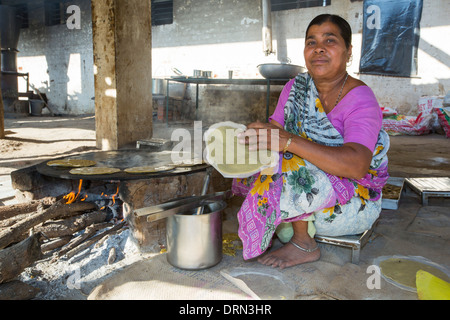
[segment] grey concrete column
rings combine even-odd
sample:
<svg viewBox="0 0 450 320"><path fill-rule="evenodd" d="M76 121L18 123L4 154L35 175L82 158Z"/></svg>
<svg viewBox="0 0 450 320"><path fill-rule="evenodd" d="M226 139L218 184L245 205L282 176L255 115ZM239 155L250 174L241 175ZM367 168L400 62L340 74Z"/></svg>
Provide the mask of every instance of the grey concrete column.
<svg viewBox="0 0 450 320"><path fill-rule="evenodd" d="M142 139L148 139L152 137L152 102L151 87L152 83L151 62L151 0L92 0L92 15L95 83L95 106L97 147L102 150L116 150Z"/></svg>

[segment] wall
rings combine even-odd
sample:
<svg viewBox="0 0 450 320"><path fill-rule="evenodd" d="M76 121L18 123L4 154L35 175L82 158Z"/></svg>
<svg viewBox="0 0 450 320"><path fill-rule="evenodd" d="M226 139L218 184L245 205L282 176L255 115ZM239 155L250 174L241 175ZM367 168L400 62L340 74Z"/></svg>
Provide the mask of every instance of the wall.
<svg viewBox="0 0 450 320"><path fill-rule="evenodd" d="M418 57L419 69L417 78L407 78L384 77L358 74L361 49L363 14L363 2L352 2L348 0L333 0L331 6L272 12L273 46L277 54L266 57L262 50L262 16L260 0L232 1L210 0L174 0L174 24L152 27L153 47L153 73L158 77L175 75L170 68L175 67L187 75L192 75L194 69L211 70L218 77L228 77L228 70L233 69L236 77L258 77L257 64L269 62L284 62L288 59L295 64L304 65L303 52L305 31L310 20L320 13L334 13L342 16L351 24L353 32L353 61L348 70L351 75L364 81L373 89L381 105L396 108L401 114L416 114L417 100L423 95L443 95L450 90L450 41L443 41L443 34L449 34L450 26L447 21L450 11L447 0L424 0ZM231 100L225 102L225 109L213 108L220 102L211 100L203 100L201 113L217 115L218 119L236 116L236 112L243 116L242 104L234 108ZM262 99L255 99L245 104L250 112L255 112L255 108L262 112L265 107L255 106L252 103L260 103ZM248 89L261 91L265 88ZM222 90L231 90L228 86ZM271 103L272 109L276 101Z"/></svg>
<svg viewBox="0 0 450 320"><path fill-rule="evenodd" d="M349 69L350 74L365 81L374 91L381 105L396 108L402 114L415 114L417 101L421 95L443 95L450 90L450 43L445 36L450 33L450 27L447 21L450 11L447 0L424 0L418 56L419 74L414 78L399 78L362 75L358 74L362 35L362 1L332 0L332 5L327 7L296 9L272 13L274 55L266 57L262 50L262 14L259 0L174 0L174 24L152 27L152 68L154 77L173 76L172 68L176 67L187 75L192 75L194 69L210 70L218 77L228 77L228 70L234 70L234 77L258 78L257 64L290 60L295 64L304 65L303 54L305 28L312 18L321 13L333 12L349 20L353 30L353 61ZM19 45L18 65L22 72L30 72L30 82L49 96L50 102L61 113L72 114L95 113L92 47L91 9L89 0L73 0L73 4L79 4L82 10L81 30L68 30L66 25L43 28L43 12L39 12L41 0L36 2L35 19L29 29L22 29ZM249 108L252 120L265 110L264 86L253 86L246 88L231 86L213 87L229 100L216 100L217 95L210 93L211 98L200 102L199 116L206 115L213 120L219 112L222 118L232 117L238 119L245 118L248 112L242 106L242 99ZM194 116L195 89L192 85L187 92L190 99L184 111L186 116ZM272 88L271 109L275 106L279 88ZM212 88L200 87L201 98L204 91Z"/></svg>
<svg viewBox="0 0 450 320"><path fill-rule="evenodd" d="M381 105L395 108L399 113L409 115L417 115L417 101L422 96L431 96L444 95L450 91L450 42L442 39L447 39L446 35L450 35L450 25L448 18L450 14L450 8L448 0L424 0L422 16L420 28L420 37L418 55L418 76L411 78L385 77L366 75L360 75L360 79L367 83L374 91ZM358 32L355 36L354 47L354 53L356 53L351 70L357 73L358 69L361 50L362 26L362 20L356 25L359 27Z"/></svg>
<svg viewBox="0 0 450 320"><path fill-rule="evenodd" d="M174 23L170 25L157 26L152 28L153 46L154 68L154 76L171 75L171 67L176 67L187 75L193 75L193 69L209 70L221 77L228 77L228 70L232 69L244 76L257 76L256 64L263 59L261 36L261 9L259 5L260 0L238 1L213 1L207 0L187 1L180 1L174 0Z"/></svg>
<svg viewBox="0 0 450 320"><path fill-rule="evenodd" d="M80 114L91 114L95 112L94 95L94 82L92 36L91 8L89 0L73 0L71 4L79 5L81 12L81 29L69 29L65 24L47 27L44 26L44 12L43 1L34 1L29 3L29 28L21 30L18 49L18 66L19 72L28 72L30 76L30 83L48 96L50 106L56 113L73 115ZM22 93L27 90L24 80L19 80L19 89Z"/></svg>

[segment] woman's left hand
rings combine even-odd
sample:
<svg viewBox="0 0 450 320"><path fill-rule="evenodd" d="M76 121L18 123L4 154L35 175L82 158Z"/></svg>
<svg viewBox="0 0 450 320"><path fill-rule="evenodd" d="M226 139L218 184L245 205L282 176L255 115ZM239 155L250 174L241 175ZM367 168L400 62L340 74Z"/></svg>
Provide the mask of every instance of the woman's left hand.
<svg viewBox="0 0 450 320"><path fill-rule="evenodd" d="M283 150L286 143L291 135L286 131L280 127L273 123L263 123L258 121L252 123L247 126L247 130L242 133L238 134L239 143L249 145L249 150L271 150L279 152Z"/></svg>

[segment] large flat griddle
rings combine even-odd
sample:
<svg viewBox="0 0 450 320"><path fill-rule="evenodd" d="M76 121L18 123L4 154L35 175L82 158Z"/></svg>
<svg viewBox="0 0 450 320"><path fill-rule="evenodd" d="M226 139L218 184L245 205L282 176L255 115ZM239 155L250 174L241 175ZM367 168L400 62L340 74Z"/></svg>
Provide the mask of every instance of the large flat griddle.
<svg viewBox="0 0 450 320"><path fill-rule="evenodd" d="M148 166L153 166L158 167L167 165L172 163L172 151L162 151L158 152L145 150L133 149L131 150L105 151L94 152L58 158L58 159L77 159L92 160L96 162L96 167L108 167L121 169L123 171L113 174L91 175L76 175L69 173L72 168L62 167L54 167L46 165L49 160L37 165L37 171L43 175L58 178L75 180L79 179L88 180L125 180L146 179L173 176L192 173L205 170L210 166L207 164L203 164L192 166L182 167L178 167L173 170L153 173L146 173L132 174L124 172L124 169L135 167Z"/></svg>

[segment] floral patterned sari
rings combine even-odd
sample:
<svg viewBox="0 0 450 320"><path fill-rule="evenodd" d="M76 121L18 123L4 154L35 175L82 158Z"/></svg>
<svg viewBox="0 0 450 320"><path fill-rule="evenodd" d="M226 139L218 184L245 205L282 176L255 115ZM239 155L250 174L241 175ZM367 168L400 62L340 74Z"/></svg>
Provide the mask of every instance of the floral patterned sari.
<svg viewBox="0 0 450 320"><path fill-rule="evenodd" d="M234 179L232 189L234 194L244 196L244 201L238 213L239 227L239 235L243 243L243 259L250 259L260 255L269 247L275 230L281 222L304 221L314 221L314 226L317 233L336 236L360 233L370 228L381 212L381 191L388 178L386 153L389 147L389 136L381 129L376 145L369 171L363 179L355 180L334 176L324 172L309 162L291 153L280 153L280 165L269 174L263 172L244 179ZM320 144L330 146L343 146L343 138L330 122L320 103L317 90L310 76L306 73L297 76L284 109L285 123L284 127L287 131Z"/></svg>

